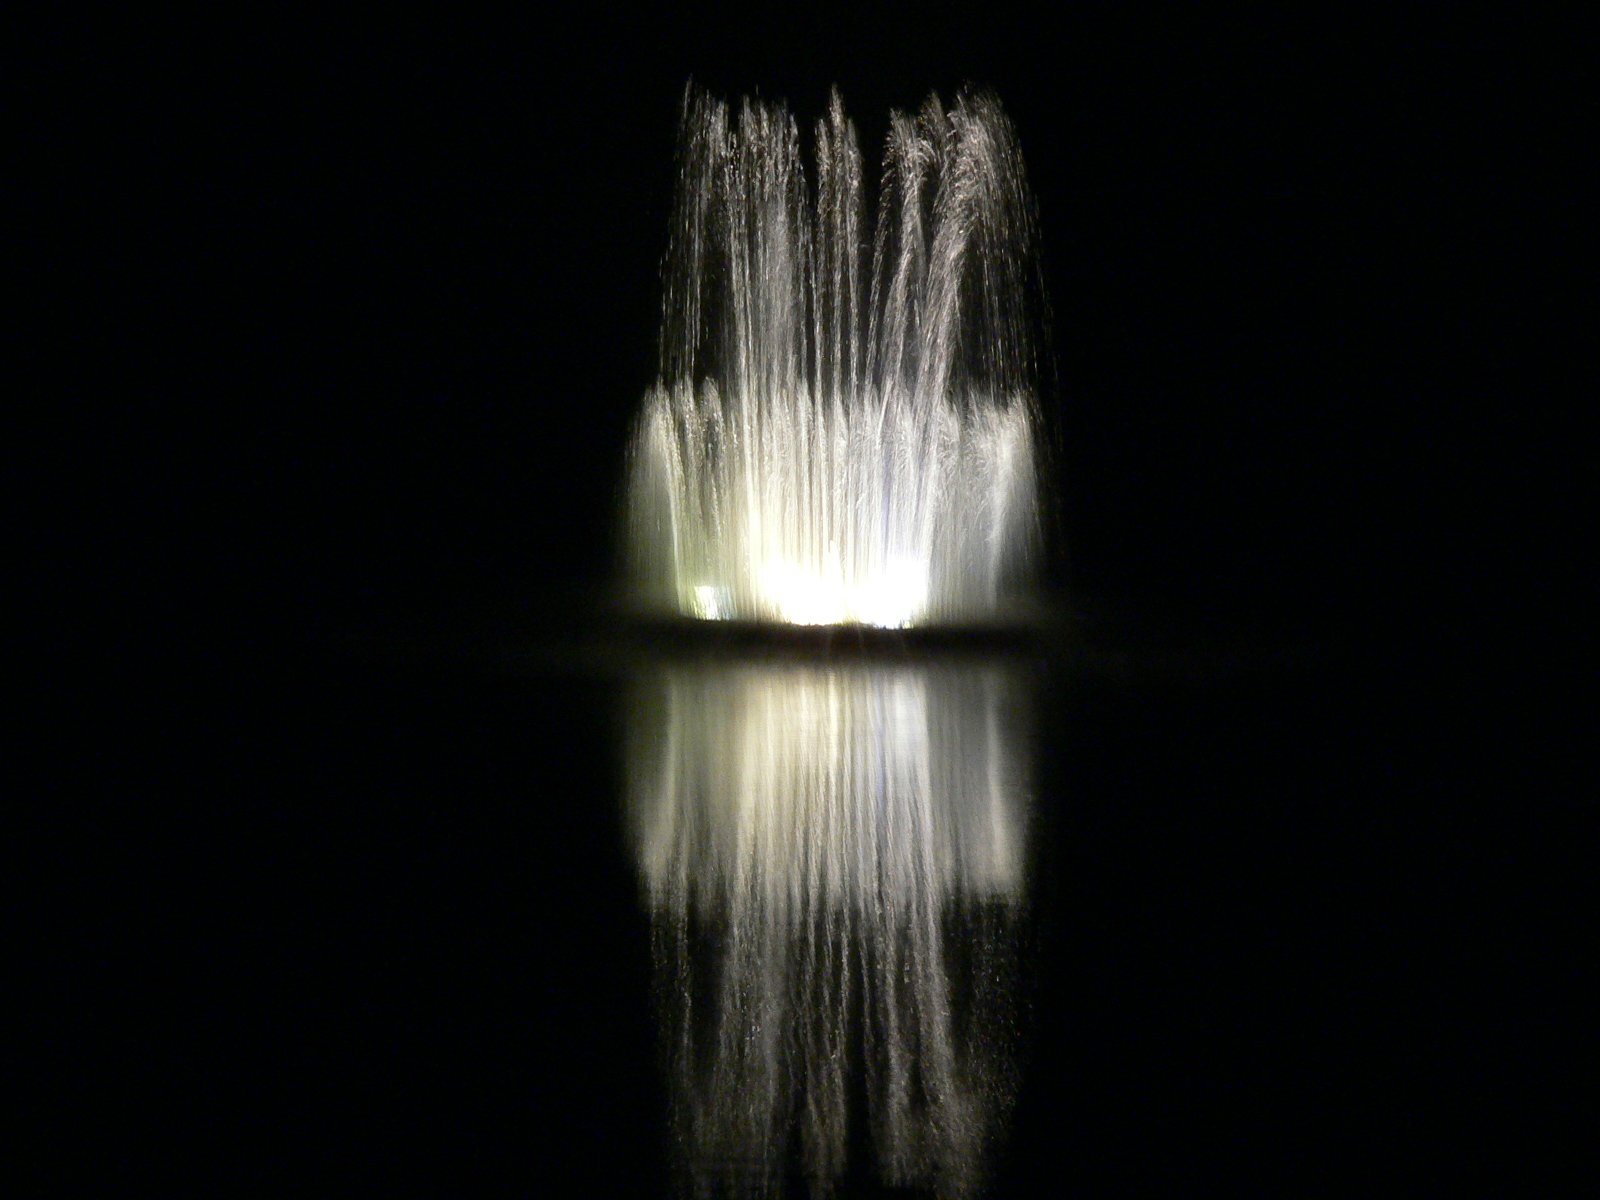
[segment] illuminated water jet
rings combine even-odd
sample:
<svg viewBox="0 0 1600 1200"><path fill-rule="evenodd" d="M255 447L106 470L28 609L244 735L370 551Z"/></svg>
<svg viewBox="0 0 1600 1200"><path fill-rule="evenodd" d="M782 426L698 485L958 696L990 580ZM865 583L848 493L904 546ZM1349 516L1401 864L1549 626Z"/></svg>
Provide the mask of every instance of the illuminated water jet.
<svg viewBox="0 0 1600 1200"><path fill-rule="evenodd" d="M977 1190L1005 1125L1016 1083L1018 937L1027 877L1030 795L1027 697L1024 680L1000 665L784 666L746 664L669 667L641 678L631 698L626 774L631 836L652 919L656 977L677 1165L691 1194L777 1194L791 1181L824 1195L869 1165L884 1182L957 1196Z"/></svg>
<svg viewBox="0 0 1600 1200"><path fill-rule="evenodd" d="M1014 133L996 99L963 93L948 110L932 97L915 117L892 113L868 268L863 172L856 134L836 93L815 134L815 192L806 179L795 120L782 107L746 100L735 118L724 103L690 91L683 114L676 210L665 263L660 381L648 392L632 446L628 485L629 549L640 599L648 607L697 618L893 627L994 620L1029 581L1038 541L1036 497L1037 363L1041 335L1035 218Z"/></svg>

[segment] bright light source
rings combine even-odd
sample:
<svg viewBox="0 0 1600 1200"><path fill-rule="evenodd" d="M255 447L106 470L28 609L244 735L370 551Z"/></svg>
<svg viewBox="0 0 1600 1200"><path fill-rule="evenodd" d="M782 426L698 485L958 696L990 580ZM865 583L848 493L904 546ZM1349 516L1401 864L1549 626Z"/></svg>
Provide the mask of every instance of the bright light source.
<svg viewBox="0 0 1600 1200"><path fill-rule="evenodd" d="M885 628L901 628L916 624L926 611L928 585L926 566L913 559L901 558L854 581L847 580L835 561L830 571L812 572L778 559L770 560L759 574L760 603L778 614L782 621L799 625L861 624Z"/></svg>
<svg viewBox="0 0 1600 1200"><path fill-rule="evenodd" d="M724 605L720 594L723 590L707 584L694 587L695 599L695 615L705 619L721 619L724 614Z"/></svg>
<svg viewBox="0 0 1600 1200"><path fill-rule="evenodd" d="M866 585L859 590L854 607L855 619L865 624L886 627L903 627L916 623L925 612L928 592L928 574L926 564L910 558L892 559L878 575L868 580Z"/></svg>

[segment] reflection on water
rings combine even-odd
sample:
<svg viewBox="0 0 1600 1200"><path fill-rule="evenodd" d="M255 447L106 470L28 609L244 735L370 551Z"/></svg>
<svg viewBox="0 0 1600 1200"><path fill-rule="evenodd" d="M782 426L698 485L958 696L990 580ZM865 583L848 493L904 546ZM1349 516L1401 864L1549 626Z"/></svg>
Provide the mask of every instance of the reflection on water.
<svg viewBox="0 0 1600 1200"><path fill-rule="evenodd" d="M797 1177L817 1191L856 1178L962 1194L975 1188L1014 1094L1017 942L1026 871L1029 766L1023 681L998 665L813 666L738 664L664 668L638 683L625 762L632 836L653 920L657 990L677 1163L692 1191L775 1192Z"/></svg>

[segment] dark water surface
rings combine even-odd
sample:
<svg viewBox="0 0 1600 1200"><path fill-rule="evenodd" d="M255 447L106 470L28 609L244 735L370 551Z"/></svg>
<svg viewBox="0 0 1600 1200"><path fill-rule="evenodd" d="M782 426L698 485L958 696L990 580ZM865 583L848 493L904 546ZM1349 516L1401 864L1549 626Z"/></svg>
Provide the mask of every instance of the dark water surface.
<svg viewBox="0 0 1600 1200"><path fill-rule="evenodd" d="M831 1183L843 1194L1034 1193L1042 1181L1087 1195L1219 1185L1314 1191L1336 1180L1386 1179L1395 1155L1425 1162L1417 1126L1472 1065L1456 1055L1439 982L1420 959L1457 936L1427 878L1436 811L1396 757L1363 665L1328 651L1031 645L783 652L615 644L607 654L422 654L403 641L255 663L186 715L185 744L202 746L162 820L109 816L100 831L108 857L145 863L86 952L96 981L76 1002L99 1009L89 1079L126 1081L106 1129L129 1171L155 1162L197 1182L435 1194L542 1194L558 1179L587 1179L586 1194L658 1195L676 1188Z"/></svg>

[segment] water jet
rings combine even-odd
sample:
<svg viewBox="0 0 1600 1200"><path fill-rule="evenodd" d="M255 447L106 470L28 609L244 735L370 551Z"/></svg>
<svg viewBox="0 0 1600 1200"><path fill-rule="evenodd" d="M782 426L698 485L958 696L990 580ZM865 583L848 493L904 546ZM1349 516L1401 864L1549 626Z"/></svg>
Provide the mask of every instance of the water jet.
<svg viewBox="0 0 1600 1200"><path fill-rule="evenodd" d="M837 93L814 131L814 185L802 159L797 123L783 106L745 99L738 110L691 88L682 113L676 202L665 260L659 379L649 390L632 440L627 485L627 542L634 594L642 611L696 620L871 629L944 628L1002 622L1028 592L1038 554L1038 365L1042 329L1035 213L1014 131L996 99L965 91L947 108L932 97L915 116L892 113L872 230L858 140Z"/></svg>

